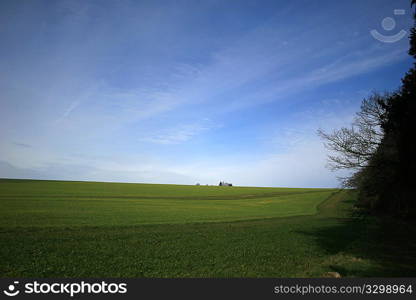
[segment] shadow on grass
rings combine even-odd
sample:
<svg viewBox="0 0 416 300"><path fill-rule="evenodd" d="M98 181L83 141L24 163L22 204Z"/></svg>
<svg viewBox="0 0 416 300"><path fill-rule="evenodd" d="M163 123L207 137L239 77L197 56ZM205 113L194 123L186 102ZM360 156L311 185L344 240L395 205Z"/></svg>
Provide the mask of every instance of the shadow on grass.
<svg viewBox="0 0 416 300"><path fill-rule="evenodd" d="M323 252L329 255L329 259L324 262L323 269L340 273L342 277L416 277L416 222L409 222L387 217L382 217L366 216L359 213L351 213L349 215L341 218L333 218L323 219L322 224L309 230L298 232L302 234L314 237L316 242Z"/></svg>

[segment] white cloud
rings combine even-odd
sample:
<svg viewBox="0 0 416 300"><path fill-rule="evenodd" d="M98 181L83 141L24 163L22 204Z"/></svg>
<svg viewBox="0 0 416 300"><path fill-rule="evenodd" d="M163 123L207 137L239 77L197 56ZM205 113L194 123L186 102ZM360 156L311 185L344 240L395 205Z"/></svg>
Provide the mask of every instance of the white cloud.
<svg viewBox="0 0 416 300"><path fill-rule="evenodd" d="M65 118L69 116L68 115L81 103L78 101L73 101L68 108L63 114L61 118Z"/></svg>
<svg viewBox="0 0 416 300"><path fill-rule="evenodd" d="M222 125L212 123L209 118L204 118L201 122L190 124L184 124L176 126L173 128L169 128L157 131L159 132L148 133L143 137L139 138L140 141L145 142L167 145L172 144L177 144L181 143L186 142L199 135L207 131L220 128Z"/></svg>

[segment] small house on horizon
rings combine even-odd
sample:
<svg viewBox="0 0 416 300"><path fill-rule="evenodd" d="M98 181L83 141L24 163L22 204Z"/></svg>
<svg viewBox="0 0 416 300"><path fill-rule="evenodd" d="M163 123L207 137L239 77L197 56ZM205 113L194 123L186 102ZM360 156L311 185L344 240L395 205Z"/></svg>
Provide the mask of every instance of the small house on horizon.
<svg viewBox="0 0 416 300"><path fill-rule="evenodd" d="M220 181L219 186L232 186L232 183L228 183L226 182Z"/></svg>

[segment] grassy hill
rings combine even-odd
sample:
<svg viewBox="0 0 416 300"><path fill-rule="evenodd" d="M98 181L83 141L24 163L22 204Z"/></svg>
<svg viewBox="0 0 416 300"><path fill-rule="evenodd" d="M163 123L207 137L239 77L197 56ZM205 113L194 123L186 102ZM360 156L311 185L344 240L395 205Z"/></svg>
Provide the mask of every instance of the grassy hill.
<svg viewBox="0 0 416 300"><path fill-rule="evenodd" d="M161 185L15 180L0 180L0 277L249 277L320 277L329 272L338 272L343 276L416 276L415 244L409 235L416 233L415 227L390 220L351 214L355 196L354 192L320 189L302 189Z"/></svg>
<svg viewBox="0 0 416 300"><path fill-rule="evenodd" d="M2 210L0 214L0 226L7 227L60 226L120 226L150 224L230 221L314 214L318 204L331 195L336 190L324 189L304 189L202 186L149 184L50 181L23 180L0 180Z"/></svg>

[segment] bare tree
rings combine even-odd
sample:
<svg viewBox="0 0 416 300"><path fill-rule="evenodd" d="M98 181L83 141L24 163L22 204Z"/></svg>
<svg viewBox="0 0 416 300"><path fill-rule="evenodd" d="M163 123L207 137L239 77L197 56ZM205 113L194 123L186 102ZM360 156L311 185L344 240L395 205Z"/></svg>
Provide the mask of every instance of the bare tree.
<svg viewBox="0 0 416 300"><path fill-rule="evenodd" d="M364 167L370 166L369 163L374 154L377 150L384 136L382 128L383 122L385 118L386 108L385 100L391 95L389 94L381 95L377 93L373 93L370 97L364 99L361 105L361 110L357 114L350 128L342 128L331 133L327 133L320 129L317 134L325 140L324 144L326 148L330 150L333 154L328 155L329 162L328 166L333 170L342 169L360 169Z"/></svg>

